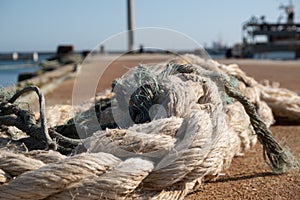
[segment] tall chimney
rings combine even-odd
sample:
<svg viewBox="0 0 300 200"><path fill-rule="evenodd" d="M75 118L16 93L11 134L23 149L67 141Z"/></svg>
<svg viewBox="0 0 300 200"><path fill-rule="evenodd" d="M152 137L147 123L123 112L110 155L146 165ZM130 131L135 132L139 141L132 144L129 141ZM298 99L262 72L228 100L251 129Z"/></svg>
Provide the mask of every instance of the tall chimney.
<svg viewBox="0 0 300 200"><path fill-rule="evenodd" d="M133 51L134 49L134 35L133 28L134 24L133 7L133 0L127 0L127 17L128 33L128 51Z"/></svg>

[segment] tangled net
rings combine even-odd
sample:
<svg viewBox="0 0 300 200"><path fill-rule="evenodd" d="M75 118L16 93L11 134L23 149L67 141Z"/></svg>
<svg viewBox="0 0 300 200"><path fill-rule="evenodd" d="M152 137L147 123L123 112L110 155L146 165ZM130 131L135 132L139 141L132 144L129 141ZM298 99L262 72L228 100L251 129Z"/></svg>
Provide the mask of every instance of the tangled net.
<svg viewBox="0 0 300 200"><path fill-rule="evenodd" d="M277 99L269 86L261 85L241 71L237 65L222 65L212 60L204 60L191 54L152 66L139 66L112 83L112 93L98 97L92 106L78 107L76 115L71 119L59 119L58 114L66 107L57 107L47 110L54 120L48 120L51 128L47 129L44 114L41 110L42 127L38 126L30 114L13 103L22 92L1 104L1 125L14 126L36 139L44 142L48 150L14 151L2 147L0 157L0 191L2 199L183 199L187 194L196 190L206 181L216 179L222 170L229 167L234 156L242 154L259 140L264 149L264 155L274 173L284 173L295 165L293 158L276 142L268 128L274 121L272 111L269 106L271 101L271 108L278 107ZM281 117L289 116L291 120L300 120L295 116L299 110L294 109L292 115L284 108L276 109ZM95 114L97 120L90 120L91 113ZM34 87L23 91L34 90L39 94L38 89ZM40 104L43 111L43 100L41 96ZM286 94L292 94L286 90L279 90ZM78 136L85 139L79 140ZM68 157L61 154L68 154Z"/></svg>

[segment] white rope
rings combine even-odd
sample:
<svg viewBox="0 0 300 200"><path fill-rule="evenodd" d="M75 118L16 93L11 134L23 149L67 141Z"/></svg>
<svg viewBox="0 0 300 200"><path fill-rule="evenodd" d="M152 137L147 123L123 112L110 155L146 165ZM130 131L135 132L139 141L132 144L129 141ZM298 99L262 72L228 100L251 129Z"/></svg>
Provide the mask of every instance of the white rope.
<svg viewBox="0 0 300 200"><path fill-rule="evenodd" d="M173 59L170 63L185 64L191 64L197 69L197 73L176 73L182 68L173 69L159 65L154 66L151 76L145 75L145 83L160 89L152 107L144 102L143 106L152 111L149 116L139 113L131 121L127 119L128 115L124 106L132 97L133 92L139 91L134 86L134 78L139 77L141 68L136 68L131 73L124 76L119 80L120 87L115 90L116 99L123 99L125 103L113 105L104 112L107 116L107 121L114 120L122 124L123 129L114 129L98 130L90 137L86 138L80 146L75 149L77 155L69 157L62 156L54 152L46 153L42 151L22 154L2 151L0 155L0 182L8 181L4 177L8 175L16 178L0 186L1 199L147 199L182 199L189 193L196 190L204 181L215 179L223 169L229 166L234 156L241 155L256 143L257 139L249 118L242 105L226 96L215 73L226 76L233 75L238 79L237 85L254 104L258 105L257 109L269 126L274 121L271 111L265 103L261 101L262 87L255 88L258 84L248 77L235 65L227 67L211 60L204 60L190 55ZM148 120L148 117L152 120L134 125L133 120ZM114 113L118 116L118 120L112 117ZM87 148L87 153L83 153L83 147ZM143 85L145 92L150 92Z"/></svg>

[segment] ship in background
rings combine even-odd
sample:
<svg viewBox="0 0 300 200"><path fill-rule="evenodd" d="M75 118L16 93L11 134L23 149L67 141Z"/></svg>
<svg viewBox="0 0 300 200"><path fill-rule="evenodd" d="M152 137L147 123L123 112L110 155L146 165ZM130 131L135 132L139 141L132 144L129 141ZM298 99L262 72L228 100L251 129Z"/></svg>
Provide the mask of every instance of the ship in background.
<svg viewBox="0 0 300 200"><path fill-rule="evenodd" d="M286 22L281 22L283 17L281 15L278 19L277 23L269 23L265 21L265 15L259 18L255 17L251 17L251 19L243 24L242 30L243 36L243 42L239 44L234 45L233 48L229 49L226 54L226 57L245 58L271 58L273 54L273 58L300 59L300 23L294 23L294 7L291 1L287 6L282 5L278 8L284 10L286 14Z"/></svg>
<svg viewBox="0 0 300 200"><path fill-rule="evenodd" d="M228 49L227 45L225 44L221 38L220 36L219 40L214 41L213 40L211 45L212 46L208 47L205 45L204 44L204 48L209 55L214 58L224 58L225 55ZM198 53L197 51L196 54Z"/></svg>

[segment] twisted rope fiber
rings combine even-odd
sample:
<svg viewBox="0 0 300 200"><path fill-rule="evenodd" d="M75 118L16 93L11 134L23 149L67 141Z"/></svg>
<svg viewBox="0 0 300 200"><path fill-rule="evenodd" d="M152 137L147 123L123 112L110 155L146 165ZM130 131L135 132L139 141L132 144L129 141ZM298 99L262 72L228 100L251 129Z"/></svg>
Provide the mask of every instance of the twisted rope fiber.
<svg viewBox="0 0 300 200"><path fill-rule="evenodd" d="M52 141L52 139L49 135L45 118L45 102L44 97L40 91L38 87L34 86L29 86L31 87L27 87L18 92L13 96L11 98L8 102L9 103L14 103L18 98L19 97L25 93L32 91L33 91L38 95L40 110L41 128L43 133L44 139L46 142L46 148L49 149L55 149L57 148L56 144Z"/></svg>
<svg viewBox="0 0 300 200"><path fill-rule="evenodd" d="M178 58L168 63L165 67L155 66L146 69L141 66L134 69L132 73L124 76L115 83L114 90L117 103L108 108L111 114L117 112L116 123L123 125L122 129L109 129L96 131L92 136L85 139L82 145L77 147L75 156L67 157L53 154L49 160L42 156L35 156L37 153L23 154L1 151L0 162L0 169L15 178L0 187L1 199L182 199L189 193L198 189L204 181L216 178L223 168L229 167L231 160L235 155L239 155L256 143L255 131L275 172L280 173L287 171L292 165L291 160L275 140L265 124L258 116L252 103L259 104L260 98L251 98L254 102L250 102L242 93L238 92L237 85L233 85L225 72L214 63L210 61L202 61L203 65L199 65L187 56L185 59ZM25 164L22 169L22 162L14 162L21 159L23 163L37 163L30 167ZM88 153L81 153L83 146L88 149ZM138 85L137 90L130 91L134 86ZM271 118L268 111L266 120ZM13 162L14 168L8 168ZM231 96L239 101L231 100ZM127 113L126 106L131 113ZM132 118L128 119L129 114Z"/></svg>
<svg viewBox="0 0 300 200"><path fill-rule="evenodd" d="M47 128L47 122L45 114L45 102L43 94L40 91L38 87L34 86L30 86L23 89L19 91L12 97L6 103L5 101L0 104L1 110L0 123L7 126L14 126L18 128L26 133L32 137L42 142L46 143L46 149L52 149L56 150L57 148L61 152L68 152L71 147L77 146L80 142L79 140L68 138L58 133L54 130L50 128ZM39 101L40 110L41 128L36 124L34 116L32 114L25 110L20 109L19 107L13 104L19 97L25 93L29 92L34 91L38 95ZM59 142L57 145L56 141ZM51 138L55 138L54 140Z"/></svg>

